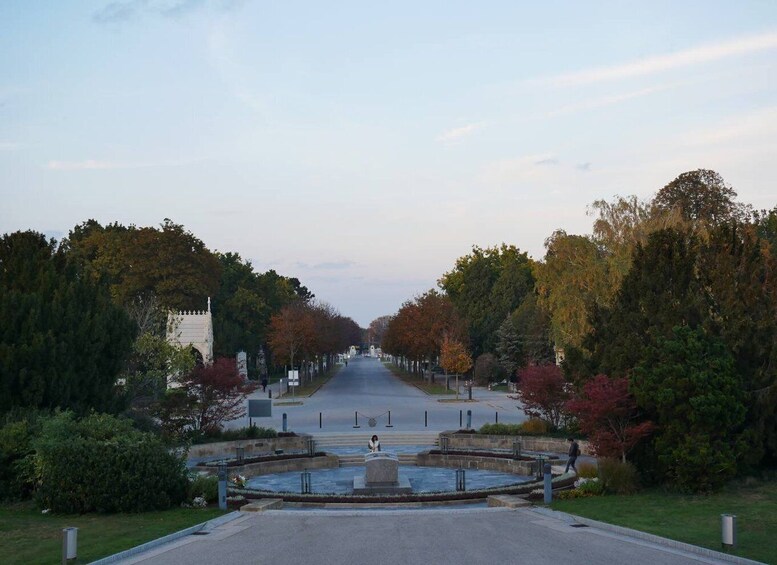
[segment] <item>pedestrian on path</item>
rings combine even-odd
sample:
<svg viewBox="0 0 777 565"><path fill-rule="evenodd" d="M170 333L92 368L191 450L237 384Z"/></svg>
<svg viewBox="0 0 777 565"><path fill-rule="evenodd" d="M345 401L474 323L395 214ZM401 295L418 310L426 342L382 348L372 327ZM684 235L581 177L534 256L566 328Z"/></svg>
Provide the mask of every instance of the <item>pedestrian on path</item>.
<svg viewBox="0 0 777 565"><path fill-rule="evenodd" d="M575 464L576 460L580 453L579 445L574 438L570 437L566 441L570 442L570 446L568 454L568 461L566 466L565 473L569 471L570 465L577 475L577 470Z"/></svg>
<svg viewBox="0 0 777 565"><path fill-rule="evenodd" d="M265 392L268 384L268 380L266 376L264 376L261 381L261 384L263 392Z"/></svg>

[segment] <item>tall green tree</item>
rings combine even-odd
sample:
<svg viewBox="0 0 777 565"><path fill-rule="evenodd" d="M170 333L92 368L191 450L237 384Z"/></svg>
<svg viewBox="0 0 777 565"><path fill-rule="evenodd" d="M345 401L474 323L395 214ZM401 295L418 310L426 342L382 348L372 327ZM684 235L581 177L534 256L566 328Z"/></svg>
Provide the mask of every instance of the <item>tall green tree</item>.
<svg viewBox="0 0 777 565"><path fill-rule="evenodd" d="M454 269L442 276L438 283L448 296L468 326L474 356L495 350L497 340L496 331L507 315L514 311L534 286L531 261L526 253L511 245L503 245L485 249L475 246L470 254L457 259Z"/></svg>
<svg viewBox="0 0 777 565"><path fill-rule="evenodd" d="M0 238L0 412L7 412L11 407L52 408L69 408L82 413L92 410L116 410L115 384L117 376L130 350L135 331L133 324L124 312L112 303L106 288L96 284L82 273L62 249L58 249L54 240L48 241L42 234L30 231L13 233Z"/></svg>

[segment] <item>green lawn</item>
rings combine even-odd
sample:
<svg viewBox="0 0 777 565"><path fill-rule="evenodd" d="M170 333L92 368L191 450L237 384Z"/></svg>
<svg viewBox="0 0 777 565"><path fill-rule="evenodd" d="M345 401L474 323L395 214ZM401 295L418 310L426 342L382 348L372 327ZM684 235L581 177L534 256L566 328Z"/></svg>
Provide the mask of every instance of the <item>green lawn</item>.
<svg viewBox="0 0 777 565"><path fill-rule="evenodd" d="M424 378L419 375L408 372L397 366L392 363L384 363L384 366L392 372L396 376L408 384L410 384L430 394L439 395L446 395L455 394L455 392L450 390L445 387L445 375L436 375L436 381L434 384L426 382Z"/></svg>
<svg viewBox="0 0 777 565"><path fill-rule="evenodd" d="M630 496L605 496L552 502L552 508L558 510L720 551L721 520L720 515L724 513L737 515L737 547L735 555L777 565L777 548L774 538L777 533L777 480L766 481L746 479L730 485L720 493L706 496L700 495L696 496L673 494L658 490L651 490Z"/></svg>
<svg viewBox="0 0 777 565"><path fill-rule="evenodd" d="M61 558L61 530L65 527L78 527L78 563L86 563L138 545L211 519L225 513L217 509L182 509L134 514L43 515L31 502L0 505L0 564L48 564L59 563Z"/></svg>

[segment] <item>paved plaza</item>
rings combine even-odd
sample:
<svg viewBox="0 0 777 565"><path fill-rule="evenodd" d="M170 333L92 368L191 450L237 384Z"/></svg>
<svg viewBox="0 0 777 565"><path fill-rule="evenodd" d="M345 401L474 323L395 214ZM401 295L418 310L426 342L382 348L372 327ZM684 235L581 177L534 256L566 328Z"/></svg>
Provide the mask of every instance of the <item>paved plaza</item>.
<svg viewBox="0 0 777 565"><path fill-rule="evenodd" d="M473 388L473 402L465 402L466 388L461 387L461 402L439 402L452 396L430 395L396 378L378 359L357 357L353 359L311 397L298 399L302 405L287 405L291 400L290 395L274 402L272 418L253 419L255 425L281 429L283 412L287 414L289 430L308 433L347 432L354 431L355 413L359 412L359 429L366 433L374 432L380 435L396 432L419 431L441 431L459 428L460 411L463 411L463 422L466 426L466 411L472 409L472 426L477 429L484 424L496 422L497 412L499 423L518 423L527 420L517 400L509 398L505 393L492 392L480 387ZM231 422L230 427L248 426L248 417ZM372 431L368 426L368 418L376 418L376 427ZM267 394L259 390L251 398L267 398ZM278 384L272 387L273 396L277 398ZM387 428L390 410L392 428ZM322 427L318 428L320 412ZM437 376L443 383L445 377ZM427 416L425 428L425 411Z"/></svg>

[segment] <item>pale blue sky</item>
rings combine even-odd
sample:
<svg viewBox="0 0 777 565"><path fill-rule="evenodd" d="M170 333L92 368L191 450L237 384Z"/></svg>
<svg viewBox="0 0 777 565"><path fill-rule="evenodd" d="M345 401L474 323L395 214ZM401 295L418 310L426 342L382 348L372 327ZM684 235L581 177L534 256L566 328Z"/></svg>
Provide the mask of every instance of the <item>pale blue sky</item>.
<svg viewBox="0 0 777 565"><path fill-rule="evenodd" d="M298 277L318 296L365 326L375 317L395 312L403 301L434 286L437 278L472 247L511 243L541 259L544 240L555 228L586 234L592 224L585 207L596 199L631 193L647 198L680 173L694 168L715 168L739 193L741 200L762 209L777 205L777 1L742 2L262 2L247 0L187 0L47 1L4 0L0 8L0 233L31 227L59 238L84 219L158 226L166 216L186 226L214 250L239 252L260 270L269 268Z"/></svg>

